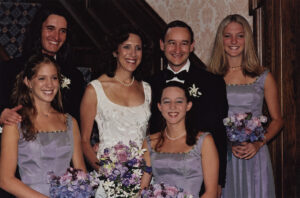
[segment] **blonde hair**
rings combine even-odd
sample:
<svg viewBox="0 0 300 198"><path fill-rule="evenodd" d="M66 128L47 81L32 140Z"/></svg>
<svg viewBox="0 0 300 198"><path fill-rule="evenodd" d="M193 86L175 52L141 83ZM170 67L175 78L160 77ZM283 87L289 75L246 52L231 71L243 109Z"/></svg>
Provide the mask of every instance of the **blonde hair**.
<svg viewBox="0 0 300 198"><path fill-rule="evenodd" d="M239 23L243 27L245 34L245 48L243 52L242 69L243 73L252 77L260 75L263 72L264 68L260 65L259 60L256 53L252 31L250 26L246 19L243 16L236 14L230 15L223 19L218 28L214 43L213 51L207 68L210 72L224 76L228 70L228 61L225 52L223 42L223 34L224 30L227 26L229 24L233 22Z"/></svg>

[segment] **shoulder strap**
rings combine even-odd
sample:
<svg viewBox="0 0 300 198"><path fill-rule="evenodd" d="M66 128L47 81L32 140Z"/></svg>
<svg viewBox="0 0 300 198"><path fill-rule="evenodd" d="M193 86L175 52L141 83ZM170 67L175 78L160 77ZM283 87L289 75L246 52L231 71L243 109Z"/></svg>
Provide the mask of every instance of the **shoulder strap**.
<svg viewBox="0 0 300 198"><path fill-rule="evenodd" d="M142 81L143 87L145 98L146 103L149 104L151 103L151 89L150 85L146 82Z"/></svg>
<svg viewBox="0 0 300 198"><path fill-rule="evenodd" d="M197 141L196 145L198 152L199 150L201 155L202 152L202 148L203 142L206 136L212 133L209 132L206 132L200 136Z"/></svg>
<svg viewBox="0 0 300 198"><path fill-rule="evenodd" d="M148 150L150 152L152 152L151 143L150 136L147 136L146 138Z"/></svg>
<svg viewBox="0 0 300 198"><path fill-rule="evenodd" d="M67 117L66 121L67 123L67 133L69 136L71 141L72 151L74 151L74 144L73 129L73 120L71 115L67 113L66 115Z"/></svg>
<svg viewBox="0 0 300 198"><path fill-rule="evenodd" d="M96 80L91 81L89 84L91 84L95 90L97 97L98 98L100 98L101 93L103 90L102 85L100 81L96 79Z"/></svg>
<svg viewBox="0 0 300 198"><path fill-rule="evenodd" d="M257 81L260 86L260 87L264 88L264 86L267 74L270 72L268 69L266 70L259 76Z"/></svg>

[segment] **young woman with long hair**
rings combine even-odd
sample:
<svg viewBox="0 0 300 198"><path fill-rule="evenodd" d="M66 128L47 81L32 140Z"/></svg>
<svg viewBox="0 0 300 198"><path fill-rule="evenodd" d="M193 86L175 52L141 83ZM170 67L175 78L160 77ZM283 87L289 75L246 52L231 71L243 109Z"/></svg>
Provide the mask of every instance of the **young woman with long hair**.
<svg viewBox="0 0 300 198"><path fill-rule="evenodd" d="M22 120L20 124L16 124L4 125L1 146L0 175L0 186L8 192L18 197L26 197L30 198L39 197L48 197L50 193L49 189L50 185L47 181L47 171L54 171L54 174L59 176L65 173L71 162L75 168L86 171L83 158L80 142L80 135L78 126L76 121L71 115L62 113L63 111L60 90L60 73L59 68L54 59L46 55L32 55L22 72L18 75L12 97L15 105L23 105L18 113L22 116ZM18 165L21 180L15 177L15 172Z"/></svg>

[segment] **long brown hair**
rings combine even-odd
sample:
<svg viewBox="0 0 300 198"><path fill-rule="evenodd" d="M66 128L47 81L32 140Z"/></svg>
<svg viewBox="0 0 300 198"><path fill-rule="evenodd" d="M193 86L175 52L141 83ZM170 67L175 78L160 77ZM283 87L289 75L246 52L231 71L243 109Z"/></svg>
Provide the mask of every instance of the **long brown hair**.
<svg viewBox="0 0 300 198"><path fill-rule="evenodd" d="M58 75L59 80L61 80L60 70L54 59L50 56L41 54L37 54L30 57L28 61L25 66L24 70L20 72L17 76L15 85L13 90L12 97L13 103L16 105L22 105L22 107L18 112L22 117L21 127L24 138L28 141L36 139L36 130L33 123L33 119L37 113L36 108L34 104L34 99L32 96L31 91L28 87L24 82L25 77L30 80L35 77L38 71L43 64L53 64L56 68ZM51 103L52 107L59 112L63 112L63 109L60 89Z"/></svg>
<svg viewBox="0 0 300 198"><path fill-rule="evenodd" d="M223 44L223 36L224 30L230 22L235 22L239 24L243 27L245 34L245 48L243 54L242 66L242 70L244 74L253 77L260 75L265 69L260 65L259 60L256 53L252 31L250 26L246 19L242 16L237 14L232 14L234 15L229 15L223 19L218 28L215 39L212 54L207 68L210 72L224 76L228 70L228 60L227 60Z"/></svg>

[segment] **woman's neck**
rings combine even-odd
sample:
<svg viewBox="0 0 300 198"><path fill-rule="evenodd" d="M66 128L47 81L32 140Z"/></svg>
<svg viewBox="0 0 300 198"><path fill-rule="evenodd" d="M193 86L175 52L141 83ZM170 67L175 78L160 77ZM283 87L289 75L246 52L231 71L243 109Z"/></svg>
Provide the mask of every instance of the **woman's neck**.
<svg viewBox="0 0 300 198"><path fill-rule="evenodd" d="M242 57L227 57L229 69L234 69L241 68L242 62Z"/></svg>
<svg viewBox="0 0 300 198"><path fill-rule="evenodd" d="M185 134L187 133L186 130L185 124L183 123L179 124L167 124L167 127L165 128L165 132L169 134L168 135L172 137L176 137L184 133Z"/></svg>
<svg viewBox="0 0 300 198"><path fill-rule="evenodd" d="M55 109L50 105L52 104L46 103L40 103L35 105L37 111L37 115L42 115L48 117L51 113L55 112Z"/></svg>
<svg viewBox="0 0 300 198"><path fill-rule="evenodd" d="M119 80L126 81L131 81L133 77L132 72L125 71L121 69L117 68L117 70L115 72L115 78L116 76Z"/></svg>

